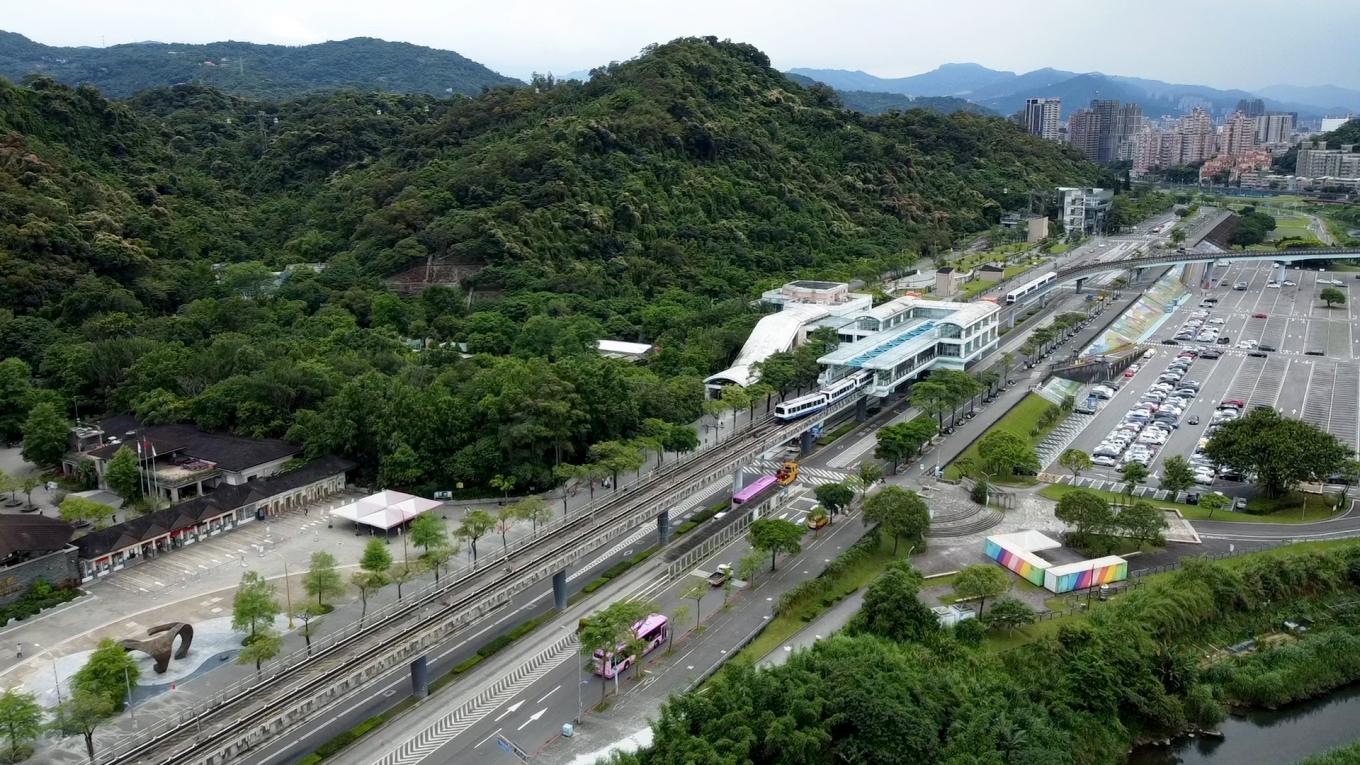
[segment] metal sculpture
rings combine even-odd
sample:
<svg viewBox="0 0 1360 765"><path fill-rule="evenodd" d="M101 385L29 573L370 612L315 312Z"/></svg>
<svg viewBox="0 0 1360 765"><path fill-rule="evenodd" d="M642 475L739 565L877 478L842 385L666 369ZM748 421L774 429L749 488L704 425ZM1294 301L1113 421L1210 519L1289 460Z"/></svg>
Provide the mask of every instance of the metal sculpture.
<svg viewBox="0 0 1360 765"><path fill-rule="evenodd" d="M155 660L154 669L157 674L164 674L167 670L176 637L182 637L179 649L174 653L173 658L181 659L187 656L193 637L193 628L189 623L175 622L156 626L147 630L147 634L154 637L144 640L126 639L119 642L126 652L138 650L148 654Z"/></svg>

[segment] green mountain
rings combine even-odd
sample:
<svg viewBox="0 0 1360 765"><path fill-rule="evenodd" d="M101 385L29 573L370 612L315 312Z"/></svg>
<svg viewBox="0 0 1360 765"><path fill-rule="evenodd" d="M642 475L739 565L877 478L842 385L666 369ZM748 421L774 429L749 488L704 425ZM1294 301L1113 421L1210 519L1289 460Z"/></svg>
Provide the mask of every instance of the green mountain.
<svg viewBox="0 0 1360 765"><path fill-rule="evenodd" d="M758 316L750 301L760 290L793 277L872 279L995 222L1003 211L1027 204L1029 189L1110 182L1096 165L996 118L915 110L873 117L844 110L829 89L801 89L751 46L706 39L679 39L581 82L492 90L469 100L347 92L272 103L248 100L196 84L150 91L122 103L47 80L0 88L0 357L21 357L64 406L78 401L81 413L128 410L155 421L186 421L258 435L290 434L313 450L344 453L388 483L422 489L481 484L507 473L522 487L547 484L554 464L590 460L590 446L699 417L702 377L728 364ZM660 347L653 361L641 368L596 356L598 338L644 341ZM388 285L392 276L414 286L400 299ZM403 338L429 342L432 350L413 352ZM462 359L451 343L465 343L475 358Z"/></svg>
<svg viewBox="0 0 1360 765"><path fill-rule="evenodd" d="M284 99L315 91L350 89L382 92L475 95L484 88L518 83L454 52L370 38L359 38L300 46L267 45L230 41L196 45L150 42L116 45L104 48L44 46L18 34L0 31L0 75L17 82L31 75L46 75L69 85L92 84L111 98L123 98L147 89L193 82L206 84L234 94L263 99Z"/></svg>

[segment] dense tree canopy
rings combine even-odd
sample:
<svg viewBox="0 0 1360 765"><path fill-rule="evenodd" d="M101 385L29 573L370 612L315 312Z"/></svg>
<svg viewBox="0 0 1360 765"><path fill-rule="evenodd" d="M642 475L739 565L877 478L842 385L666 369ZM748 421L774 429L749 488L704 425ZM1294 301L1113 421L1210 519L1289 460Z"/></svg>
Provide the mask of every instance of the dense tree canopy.
<svg viewBox="0 0 1360 765"><path fill-rule="evenodd" d="M535 88L497 88L471 99L340 92L275 103L255 102L193 84L142 93L127 102L109 102L91 87L70 88L40 77L23 87L0 83L0 357L21 360L62 418L131 411L147 422L188 422L253 436L289 436L313 454L336 452L359 462L361 479L420 490L479 485L508 474L522 490L550 483L557 463L588 463L591 444L634 439L649 419L685 424L701 416L702 377L730 364L759 314L751 298L790 277L875 278L995 222L1003 210L1024 206L1030 189L1102 183L1100 168L996 118L915 110L874 117L845 111L788 80L751 46L706 39L681 39L596 71L588 83L540 81ZM780 393L815 383L815 346L776 356L761 372ZM651 342L658 350L645 367L596 356L593 344L601 338ZM10 365L0 396L23 399L22 367ZM443 283L421 290L428 265Z"/></svg>
<svg viewBox="0 0 1360 765"><path fill-rule="evenodd" d="M1352 451L1330 434L1309 423L1284 417L1273 409L1253 409L1245 416L1224 425L1210 440L1205 449L1207 455L1218 464L1229 466L1244 474L1252 475L1256 484L1268 497L1277 497L1291 489L1300 482L1324 480L1342 469Z"/></svg>

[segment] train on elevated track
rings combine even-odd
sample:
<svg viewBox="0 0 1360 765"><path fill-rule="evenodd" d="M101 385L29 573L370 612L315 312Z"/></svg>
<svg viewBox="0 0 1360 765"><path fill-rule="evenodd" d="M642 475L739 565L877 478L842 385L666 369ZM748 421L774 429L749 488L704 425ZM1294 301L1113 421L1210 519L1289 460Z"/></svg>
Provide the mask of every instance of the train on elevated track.
<svg viewBox="0 0 1360 765"><path fill-rule="evenodd" d="M852 395L869 384L873 376L871 371L860 371L822 387L817 392L782 402L775 407L774 418L786 422L796 420L823 410Z"/></svg>

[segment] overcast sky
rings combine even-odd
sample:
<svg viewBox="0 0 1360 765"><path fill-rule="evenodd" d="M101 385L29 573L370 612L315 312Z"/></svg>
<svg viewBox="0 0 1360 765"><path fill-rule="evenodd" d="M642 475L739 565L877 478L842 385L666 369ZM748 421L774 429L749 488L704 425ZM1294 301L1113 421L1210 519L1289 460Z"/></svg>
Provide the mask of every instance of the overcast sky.
<svg viewBox="0 0 1360 765"><path fill-rule="evenodd" d="M297 45L363 35L454 50L505 74L522 78L535 71L569 72L632 57L645 45L689 35L712 35L752 43L768 53L778 68L807 67L859 69L881 76L913 75L947 62L974 62L998 69L1025 71L1046 66L1246 89L1281 83L1360 88L1360 0L945 0L555 0L382 0L357 3L341 0L69 0L42 2L1 1L0 27L52 45L99 45L138 41L205 42L228 39Z"/></svg>

